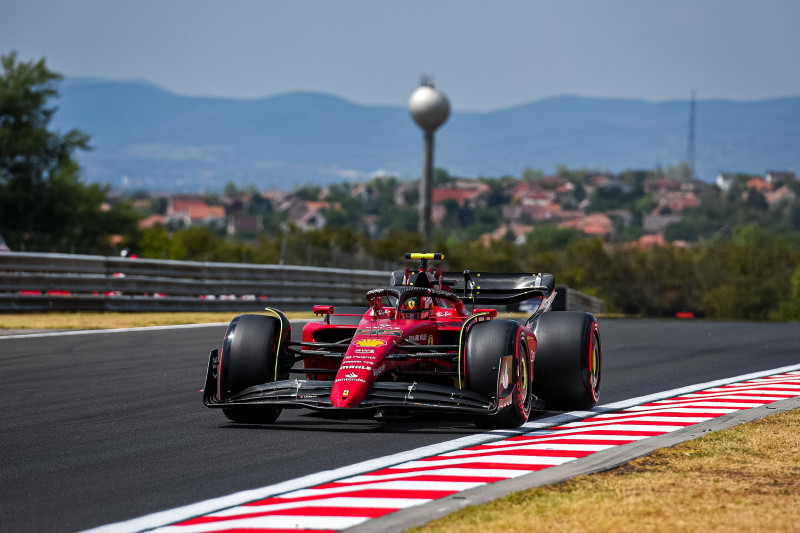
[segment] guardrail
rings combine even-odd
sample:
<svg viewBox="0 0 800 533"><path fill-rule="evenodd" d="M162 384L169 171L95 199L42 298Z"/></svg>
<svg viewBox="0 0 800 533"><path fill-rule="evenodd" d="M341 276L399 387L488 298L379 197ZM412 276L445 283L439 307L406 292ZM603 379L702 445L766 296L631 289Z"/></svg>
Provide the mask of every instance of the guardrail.
<svg viewBox="0 0 800 533"><path fill-rule="evenodd" d="M365 293L370 289L388 284L390 272L282 265L259 265L159 260L61 254L27 253L0 253L0 312L47 311L251 311L270 306L288 310L309 310L316 304L366 306ZM563 293L563 305L556 301L555 308L603 312L605 307L602 301L560 285L559 294Z"/></svg>

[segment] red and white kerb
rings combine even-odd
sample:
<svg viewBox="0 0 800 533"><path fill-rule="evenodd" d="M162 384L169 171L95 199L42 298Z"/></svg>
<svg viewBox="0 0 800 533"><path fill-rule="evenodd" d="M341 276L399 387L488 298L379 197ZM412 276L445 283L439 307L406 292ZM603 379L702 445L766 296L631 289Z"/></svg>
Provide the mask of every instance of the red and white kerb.
<svg viewBox="0 0 800 533"><path fill-rule="evenodd" d="M247 503L180 522L154 530L160 533L250 532L280 532L300 530L319 532L331 532L355 526L371 519L483 485L516 477L588 456L598 451L671 432L730 413L800 396L800 370L731 384L645 404L510 438L399 464L371 472Z"/></svg>

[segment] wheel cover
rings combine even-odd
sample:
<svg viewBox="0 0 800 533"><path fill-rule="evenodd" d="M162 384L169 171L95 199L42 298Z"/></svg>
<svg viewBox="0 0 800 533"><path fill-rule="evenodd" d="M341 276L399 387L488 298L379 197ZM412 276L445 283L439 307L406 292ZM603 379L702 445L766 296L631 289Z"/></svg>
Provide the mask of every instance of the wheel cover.
<svg viewBox="0 0 800 533"><path fill-rule="evenodd" d="M591 350L589 356L589 386L591 394L595 401L598 399L600 376L600 353L596 335L592 336Z"/></svg>
<svg viewBox="0 0 800 533"><path fill-rule="evenodd" d="M530 382L528 368L527 352L523 346L519 346L519 361L517 366L518 370L517 382L518 390L520 397L520 405L524 415L526 415L530 413L532 402L532 397L530 391Z"/></svg>

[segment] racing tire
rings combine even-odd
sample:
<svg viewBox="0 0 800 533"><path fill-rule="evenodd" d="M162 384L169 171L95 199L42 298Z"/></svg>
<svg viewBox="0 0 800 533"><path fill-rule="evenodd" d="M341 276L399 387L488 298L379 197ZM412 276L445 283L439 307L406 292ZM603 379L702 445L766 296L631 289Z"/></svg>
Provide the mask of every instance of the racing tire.
<svg viewBox="0 0 800 533"><path fill-rule="evenodd" d="M475 324L468 330L465 341L465 376L468 390L496 399L499 395L501 387L501 364L504 356L512 356L511 382L507 385L514 388L511 393L511 403L492 415L475 415L472 420L479 428L515 428L525 423L530 415L533 403L531 384L531 371L526 337L518 323L511 320L491 320Z"/></svg>
<svg viewBox="0 0 800 533"><path fill-rule="evenodd" d="M219 389L220 399L224 401L250 387L288 377L285 373L280 371L276 366L279 349L278 342L280 327L279 321L276 317L252 314L245 314L235 317L229 324L223 342L220 365L219 380ZM281 413L282 408L263 406L242 406L222 409L225 416L233 422L242 423L270 423L275 421Z"/></svg>
<svg viewBox="0 0 800 533"><path fill-rule="evenodd" d="M546 312L538 318L535 330L537 348L535 353L533 390L534 394L544 401L546 409L560 411L589 409L595 406L599 398L602 364L600 339L597 319L589 312Z"/></svg>

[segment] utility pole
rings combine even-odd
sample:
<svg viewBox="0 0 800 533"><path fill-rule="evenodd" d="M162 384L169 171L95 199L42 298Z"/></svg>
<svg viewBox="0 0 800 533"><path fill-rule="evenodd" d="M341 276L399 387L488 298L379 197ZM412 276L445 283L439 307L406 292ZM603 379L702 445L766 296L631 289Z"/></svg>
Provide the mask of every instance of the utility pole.
<svg viewBox="0 0 800 533"><path fill-rule="evenodd" d="M694 88L691 92L690 112L689 119L689 128L687 152L687 162L690 168L690 178L695 178L695 92Z"/></svg>
<svg viewBox="0 0 800 533"><path fill-rule="evenodd" d="M422 77L420 87L413 92L409 101L409 108L412 118L424 132L423 159L423 168L420 189L420 200L419 207L420 211L419 230L422 236L424 251L430 251L432 246L432 228L431 218L434 133L449 117L450 105L446 96L434 87L431 77Z"/></svg>

